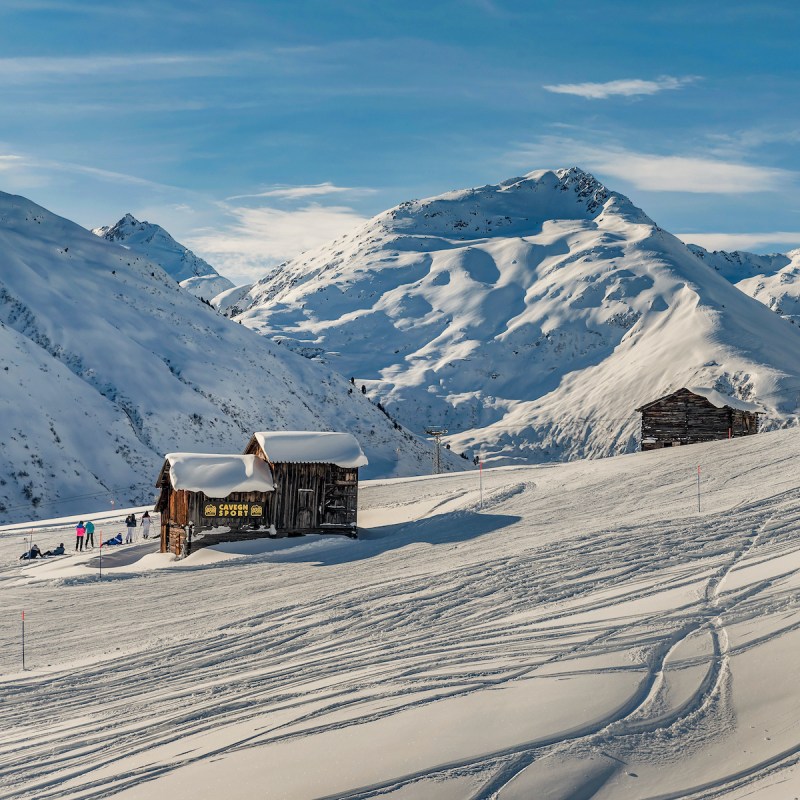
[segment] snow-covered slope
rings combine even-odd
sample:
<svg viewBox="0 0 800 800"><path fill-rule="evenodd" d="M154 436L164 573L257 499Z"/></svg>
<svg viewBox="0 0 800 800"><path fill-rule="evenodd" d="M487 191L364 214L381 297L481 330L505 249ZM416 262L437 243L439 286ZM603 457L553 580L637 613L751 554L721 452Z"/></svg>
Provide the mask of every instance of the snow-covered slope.
<svg viewBox="0 0 800 800"><path fill-rule="evenodd" d="M37 517L77 508L106 508L114 502L148 502L165 452L241 452L254 430L343 430L355 433L370 459L365 475L416 474L431 471L430 445L397 428L377 407L334 372L298 356L231 321L180 288L162 269L142 256L101 239L21 197L0 193L0 412L4 442L0 455L0 520L18 519L29 513ZM447 464L462 467L466 462L454 456Z"/></svg>
<svg viewBox="0 0 800 800"><path fill-rule="evenodd" d="M800 429L601 460L485 470L482 511L476 473L367 483L359 492L361 536L242 541L201 549L178 563L150 542L103 552L101 581L97 551L20 564L25 528L0 531L0 693L0 795L7 800L116 798L120 800L308 800L315 798L410 800L787 800L800 796L800 472ZM76 518L33 533L42 550L69 540ZM122 529L123 515L94 521L109 534ZM20 659L20 611L25 609L26 671ZM700 512L696 500L696 465L702 464Z"/></svg>
<svg viewBox="0 0 800 800"><path fill-rule="evenodd" d="M238 303L248 294L252 287L252 283L227 289L212 297L210 301L212 306L222 313L228 316L234 316L239 313Z"/></svg>
<svg viewBox="0 0 800 800"><path fill-rule="evenodd" d="M218 275L205 275L188 278L179 282L180 286L188 291L195 296L207 300L213 298L222 293L235 289L230 281L225 277Z"/></svg>
<svg viewBox="0 0 800 800"><path fill-rule="evenodd" d="M761 255L745 252L708 251L696 245L689 245L690 250L707 264L745 293L761 302L775 312L785 317L791 322L800 325L800 249L796 249L784 254Z"/></svg>
<svg viewBox="0 0 800 800"><path fill-rule="evenodd" d="M575 169L537 172L502 183L402 204L382 214L351 234L274 269L239 302L238 320L304 354L322 358L347 376L354 376L401 421L419 431L431 424L447 426L454 448L482 450L495 463L608 455L636 448L639 426L636 406L684 386L704 386L763 404L767 426L782 425L800 413L800 331L703 265L680 240L660 228L625 197L607 189L587 173Z"/></svg>
<svg viewBox="0 0 800 800"><path fill-rule="evenodd" d="M140 222L128 213L113 226L104 226L91 230L96 235L107 240L124 246L161 266L165 271L191 293L207 300L228 289L233 287L232 282L219 274L212 266L179 243L161 226L147 222Z"/></svg>

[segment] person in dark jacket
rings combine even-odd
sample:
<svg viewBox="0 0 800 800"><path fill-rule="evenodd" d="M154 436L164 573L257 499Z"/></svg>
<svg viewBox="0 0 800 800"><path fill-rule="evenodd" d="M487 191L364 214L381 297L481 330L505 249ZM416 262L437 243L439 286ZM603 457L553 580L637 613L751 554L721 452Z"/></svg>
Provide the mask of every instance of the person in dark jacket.
<svg viewBox="0 0 800 800"><path fill-rule="evenodd" d="M40 549L37 544L33 544L31 548L20 556L20 560L25 560L34 559L42 556Z"/></svg>
<svg viewBox="0 0 800 800"><path fill-rule="evenodd" d="M54 548L53 550L49 550L41 554L42 557L53 556L59 556L65 554L65 548L63 543L60 543L58 547Z"/></svg>
<svg viewBox="0 0 800 800"><path fill-rule="evenodd" d="M100 546L108 546L119 545L123 544L123 538L121 533L119 533L107 540L102 542Z"/></svg>
<svg viewBox="0 0 800 800"><path fill-rule="evenodd" d="M133 543L136 531L136 521L135 514L132 513L127 516L125 521L127 528L126 543Z"/></svg>

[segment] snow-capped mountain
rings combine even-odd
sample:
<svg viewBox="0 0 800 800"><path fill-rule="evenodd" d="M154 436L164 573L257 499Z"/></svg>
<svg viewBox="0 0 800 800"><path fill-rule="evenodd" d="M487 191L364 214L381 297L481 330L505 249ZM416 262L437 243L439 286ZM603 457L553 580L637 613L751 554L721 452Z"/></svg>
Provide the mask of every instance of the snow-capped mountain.
<svg viewBox="0 0 800 800"><path fill-rule="evenodd" d="M742 251L716 251L710 252L697 245L689 245L689 249L698 257L745 293L756 299L775 312L798 324L800 320L800 249L796 249L784 254L761 255Z"/></svg>
<svg viewBox="0 0 800 800"><path fill-rule="evenodd" d="M92 233L104 239L124 246L161 266L172 278L193 295L209 300L220 293L233 287L233 283L221 275L207 262L179 243L161 226L147 222L140 222L129 213L112 226L105 226L93 229Z"/></svg>
<svg viewBox="0 0 800 800"><path fill-rule="evenodd" d="M179 287L159 266L133 251L112 244L20 197L0 193L0 413L4 443L0 456L0 520L9 521L109 507L112 498L118 505L148 502L166 451L241 452L254 430L341 430L353 432L370 458L363 477L428 473L431 469L431 445L402 430L356 388L328 369L302 358L226 318ZM448 454L448 468L464 468L468 462Z"/></svg>
<svg viewBox="0 0 800 800"><path fill-rule="evenodd" d="M402 204L370 220L357 230L273 270L239 301L238 321L306 355L321 358L347 376L352 375L405 424L419 431L432 424L448 427L453 448L478 450L495 463L600 456L636 449L639 429L637 406L683 386L707 386L763 405L766 427L786 424L800 414L800 331L708 269L682 242L655 224L642 210L580 169L535 172L497 184Z"/></svg>

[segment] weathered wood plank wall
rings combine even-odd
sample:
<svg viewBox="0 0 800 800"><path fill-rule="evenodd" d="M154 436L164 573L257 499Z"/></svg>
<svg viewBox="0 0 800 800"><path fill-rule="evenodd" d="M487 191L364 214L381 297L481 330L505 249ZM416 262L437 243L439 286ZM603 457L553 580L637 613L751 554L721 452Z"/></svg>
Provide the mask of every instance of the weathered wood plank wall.
<svg viewBox="0 0 800 800"><path fill-rule="evenodd" d="M749 435L757 433L757 414L730 408L717 408L704 397L685 390L658 400L642 409L641 433L643 450L656 449L661 447L695 443Z"/></svg>

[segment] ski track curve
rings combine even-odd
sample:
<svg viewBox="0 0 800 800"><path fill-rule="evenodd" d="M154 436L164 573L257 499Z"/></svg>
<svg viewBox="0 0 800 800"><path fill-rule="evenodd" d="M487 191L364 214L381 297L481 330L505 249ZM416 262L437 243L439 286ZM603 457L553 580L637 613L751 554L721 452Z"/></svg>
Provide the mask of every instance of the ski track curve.
<svg viewBox="0 0 800 800"><path fill-rule="evenodd" d="M113 651L88 663L14 675L0 682L11 702L0 703L0 729L14 732L0 740L0 794L7 798L105 797L200 759L378 719L388 714L532 677L545 665L618 652L644 640L647 658L629 668L644 674L638 690L618 715L569 736L526 743L330 797L364 799L409 786L425 777L491 774L471 800L493 799L537 757L578 748L602 749L626 737L646 737L663 728L729 714L725 692L731 654L725 625L743 606L764 604L763 584L727 593L724 586L732 571L759 552L791 546L784 541L798 521L799 494L794 488L757 504L740 504L734 525L727 514L709 514L680 526L659 521L547 540L533 535L511 555L477 559L427 574L415 567L414 550L427 545L408 544L407 568L382 571L381 556L369 576L338 588L335 603L329 603L329 564L305 576L304 592L287 599L278 578L256 576L263 566L257 559L242 569L242 585L261 592L263 610L253 613L245 597L228 601L226 621L203 609L217 592L215 575L227 569L224 564L194 572L195 607L179 629L167 633L156 624L137 623L144 637L137 651ZM709 670L687 702L671 717L648 726L647 711L659 693L671 655L697 631L706 631L714 643ZM701 573L708 573L700 602L584 628L582 641L566 643L575 614L614 614L615 605L694 585ZM247 734L232 734L219 749L180 751L170 764L144 758L158 747L177 746L182 739L248 722L253 727ZM483 509L509 511L537 490L536 483L522 481L486 492ZM181 595L156 573L138 579L149 602L176 602ZM40 646L38 663L60 663L71 648L80 651L80 634L62 633L51 654ZM475 511L475 490L458 490L433 507L440 511L461 504L453 519ZM798 755L794 749L727 780L737 783ZM119 602L126 594L112 583L86 613L99 614L103 602ZM144 757L136 770L97 775L124 757ZM264 709L287 712L286 722L263 726ZM82 611L80 595L67 590L67 613ZM608 591L621 582L637 587L617 597ZM14 637L6 632L0 640L5 652ZM282 580L296 569L289 563ZM717 789L695 786L694 793Z"/></svg>

